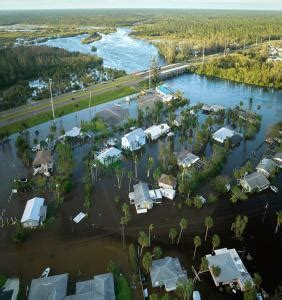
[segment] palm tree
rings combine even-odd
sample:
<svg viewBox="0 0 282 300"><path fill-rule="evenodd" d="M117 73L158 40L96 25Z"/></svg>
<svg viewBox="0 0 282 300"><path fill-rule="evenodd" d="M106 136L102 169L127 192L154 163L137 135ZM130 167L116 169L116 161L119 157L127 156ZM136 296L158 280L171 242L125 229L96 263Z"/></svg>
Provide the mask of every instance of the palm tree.
<svg viewBox="0 0 282 300"><path fill-rule="evenodd" d="M116 169L115 167L116 178L117 176L118 189L122 188L121 187L121 185L123 174L123 169L119 167L117 167Z"/></svg>
<svg viewBox="0 0 282 300"><path fill-rule="evenodd" d="M234 232L235 236L235 238L240 240L241 239L245 229L248 222L248 217L246 216L241 217L241 215L238 215L235 220L232 224L231 226L231 230Z"/></svg>
<svg viewBox="0 0 282 300"><path fill-rule="evenodd" d="M125 226L127 225L131 218L131 213L130 215L129 207L127 203L124 203L122 207L122 211L123 215L121 218L120 223L122 227L123 243L123 249L125 246Z"/></svg>
<svg viewBox="0 0 282 300"><path fill-rule="evenodd" d="M156 246L155 248L154 246L153 252L153 256L155 259L159 259L161 257L162 253L162 249L160 247Z"/></svg>
<svg viewBox="0 0 282 300"><path fill-rule="evenodd" d="M129 186L129 193L130 191L131 186L131 182L133 178L133 176L134 176L132 171L130 169L128 172Z"/></svg>
<svg viewBox="0 0 282 300"><path fill-rule="evenodd" d="M279 228L282 223L282 211L277 211L279 212L276 212L277 217L277 221L275 230L275 234L277 233Z"/></svg>
<svg viewBox="0 0 282 300"><path fill-rule="evenodd" d="M151 232L154 228L154 224L150 224L149 227L148 233L149 243L149 248L150 246L151 242L150 244L151 240Z"/></svg>
<svg viewBox="0 0 282 300"><path fill-rule="evenodd" d="M205 241L206 241L209 228L212 228L214 224L213 221L212 217L211 216L207 216L205 219L206 232L205 235Z"/></svg>
<svg viewBox="0 0 282 300"><path fill-rule="evenodd" d="M176 238L178 233L176 229L176 227L175 229L174 227L170 229L169 234L169 238L171 239L172 245L174 242L175 238Z"/></svg>
<svg viewBox="0 0 282 300"><path fill-rule="evenodd" d="M212 236L212 246L213 244L212 253L216 247L217 248L218 248L220 244L220 239L219 235L215 234Z"/></svg>
<svg viewBox="0 0 282 300"><path fill-rule="evenodd" d="M147 273L148 273L151 267L152 263L152 256L150 252L146 252L143 257L142 262L143 266Z"/></svg>
<svg viewBox="0 0 282 300"><path fill-rule="evenodd" d="M184 218L183 217L180 221L179 225L180 227L180 232L178 237L177 244L178 246L181 237L182 235L183 229L184 231L187 227L187 220Z"/></svg>
<svg viewBox="0 0 282 300"><path fill-rule="evenodd" d="M133 159L135 167L135 178L139 177L138 176L138 171L137 166L138 162L138 158L137 154L133 154Z"/></svg>
<svg viewBox="0 0 282 300"><path fill-rule="evenodd" d="M148 247L149 245L149 239L145 232L144 231L140 231L138 239L138 242L140 245L141 246L140 257L142 256L142 252L144 247Z"/></svg>
<svg viewBox="0 0 282 300"><path fill-rule="evenodd" d="M200 236L195 236L194 239L194 247L195 245L193 259L194 260L196 253L197 248L200 246L201 246L201 240Z"/></svg>
<svg viewBox="0 0 282 300"><path fill-rule="evenodd" d="M188 281L182 282L178 282L176 290L177 295L183 300L190 300L194 289L194 284L192 280L190 278Z"/></svg>
<svg viewBox="0 0 282 300"><path fill-rule="evenodd" d="M153 157L149 157L148 159L147 166L147 178L151 177L150 176L150 171L154 163L154 161Z"/></svg>

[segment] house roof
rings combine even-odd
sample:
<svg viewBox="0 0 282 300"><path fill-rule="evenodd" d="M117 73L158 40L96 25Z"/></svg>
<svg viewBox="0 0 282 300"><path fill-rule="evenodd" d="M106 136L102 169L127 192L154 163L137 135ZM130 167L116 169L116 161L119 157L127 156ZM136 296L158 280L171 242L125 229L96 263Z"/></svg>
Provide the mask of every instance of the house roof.
<svg viewBox="0 0 282 300"><path fill-rule="evenodd" d="M136 205L141 204L145 202L153 202L153 201L150 196L148 184L146 183L141 182L133 186L134 192L134 201Z"/></svg>
<svg viewBox="0 0 282 300"><path fill-rule="evenodd" d="M273 159L278 160L282 160L282 152L280 152L276 153L273 157Z"/></svg>
<svg viewBox="0 0 282 300"><path fill-rule="evenodd" d="M265 158L263 158L257 166L256 169L259 170L263 170L269 173L271 173L275 170L277 166L275 162L271 159Z"/></svg>
<svg viewBox="0 0 282 300"><path fill-rule="evenodd" d="M23 215L21 219L21 221L22 223L30 220L35 221L39 221L42 214L41 215L42 210L41 212L44 202L44 198L35 197L27 201Z"/></svg>
<svg viewBox="0 0 282 300"><path fill-rule="evenodd" d="M150 134L153 137L162 133L170 129L170 128L167 124L163 123L165 124L155 125L154 125L148 128L144 131L146 135Z"/></svg>
<svg viewBox="0 0 282 300"><path fill-rule="evenodd" d="M188 280L186 271L182 269L178 258L166 257L161 259L155 260L153 260L152 265L150 269L150 274L151 280L153 287L159 286L164 284L167 290L172 290L176 288L177 287L177 283L182 281L186 281Z"/></svg>
<svg viewBox="0 0 282 300"><path fill-rule="evenodd" d="M206 258L208 261L210 269L213 266L218 266L221 271L218 277L213 276L214 279L218 284L221 283L240 280L242 284L248 281L253 282L251 277L244 265L235 249L230 249L222 248L224 249L219 249L215 251L215 255L206 255Z"/></svg>
<svg viewBox="0 0 282 300"><path fill-rule="evenodd" d="M35 165L48 164L52 162L52 158L51 151L49 150L42 150L37 152L33 162L33 165Z"/></svg>
<svg viewBox="0 0 282 300"><path fill-rule="evenodd" d="M266 177L262 174L258 172L254 172L254 173L247 175L243 180L247 182L251 189L253 189L263 187L269 185L270 183Z"/></svg>
<svg viewBox="0 0 282 300"><path fill-rule="evenodd" d="M177 160L179 164L188 165L194 164L196 162L200 159L199 157L190 152L185 150L185 151L180 152L177 156Z"/></svg>
<svg viewBox="0 0 282 300"><path fill-rule="evenodd" d="M158 181L159 185L160 183L168 185L175 187L173 186L176 186L177 181L176 178L171 175L162 174Z"/></svg>
<svg viewBox="0 0 282 300"><path fill-rule="evenodd" d="M174 94L174 92L171 88L166 85L161 85L157 87L157 90L166 95L170 95Z"/></svg>
<svg viewBox="0 0 282 300"><path fill-rule="evenodd" d="M29 293L28 300L63 300L66 295L67 291L68 274L60 274L62 275L49 276L45 278L41 278L35 279L32 280Z"/></svg>
<svg viewBox="0 0 282 300"><path fill-rule="evenodd" d="M214 132L212 136L213 136L213 138L221 141L225 141L227 138L231 138L235 133L234 131L229 129L225 127L223 127L221 128L215 132Z"/></svg>
<svg viewBox="0 0 282 300"><path fill-rule="evenodd" d="M81 128L77 127L73 127L72 129L66 132L65 131L65 136L68 137L76 137L80 135L81 133Z"/></svg>
<svg viewBox="0 0 282 300"><path fill-rule="evenodd" d="M124 134L124 138L126 138L129 142L136 141L136 139L141 138L145 136L145 133L142 128L138 128L130 132L125 135Z"/></svg>
<svg viewBox="0 0 282 300"><path fill-rule="evenodd" d="M94 279L89 280L76 283L76 294L74 295L68 296L64 299L73 300L93 300L91 299L100 300L115 300L115 295L113 275L110 273L105 273L107 274L103 274L95 276L94 275Z"/></svg>
<svg viewBox="0 0 282 300"><path fill-rule="evenodd" d="M109 158L118 157L121 153L122 152L118 149L114 147L110 147L112 148L108 148L101 152L97 157L98 160L103 160Z"/></svg>

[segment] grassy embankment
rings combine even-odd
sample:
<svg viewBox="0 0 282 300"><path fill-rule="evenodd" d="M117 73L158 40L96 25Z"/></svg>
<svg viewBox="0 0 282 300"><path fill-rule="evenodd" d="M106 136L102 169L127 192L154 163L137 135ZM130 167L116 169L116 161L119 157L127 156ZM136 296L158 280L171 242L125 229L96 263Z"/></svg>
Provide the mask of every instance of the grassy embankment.
<svg viewBox="0 0 282 300"><path fill-rule="evenodd" d="M44 112L31 117L24 121L20 121L0 128L0 133L10 132L9 134L17 132L23 128L23 123L25 123L25 127L29 128L52 119L52 115L51 112ZM106 92L96 96L92 101L92 106L94 106L114 100L137 92L139 90L132 87L126 87L122 87L115 90ZM89 104L89 98L85 97L78 102L69 104L62 107L56 108L55 111L56 116L61 116L69 114L73 112L81 110L87 108Z"/></svg>

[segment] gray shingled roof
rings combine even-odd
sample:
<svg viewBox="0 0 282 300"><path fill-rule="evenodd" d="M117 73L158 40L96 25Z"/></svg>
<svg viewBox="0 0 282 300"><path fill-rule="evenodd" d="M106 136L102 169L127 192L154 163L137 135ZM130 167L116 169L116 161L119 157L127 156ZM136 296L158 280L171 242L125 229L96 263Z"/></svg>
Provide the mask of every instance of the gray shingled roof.
<svg viewBox="0 0 282 300"><path fill-rule="evenodd" d="M33 165L35 165L48 164L52 162L52 158L51 151L49 150L42 150L44 151L39 151L37 152L33 162Z"/></svg>
<svg viewBox="0 0 282 300"><path fill-rule="evenodd" d="M155 260L152 262L152 266L150 269L150 273L152 285L154 287L165 285L166 290L171 290L176 289L178 281L179 282L187 281L188 279L186 271L182 269L178 258L166 257L162 259Z"/></svg>
<svg viewBox="0 0 282 300"><path fill-rule="evenodd" d="M269 173L271 173L275 170L277 166L275 162L271 159L265 158L263 158L257 166L256 168L258 169L262 169Z"/></svg>
<svg viewBox="0 0 282 300"><path fill-rule="evenodd" d="M146 183L141 182L133 186L134 192L134 201L135 205L137 205L141 204L145 202L153 202L153 201L150 196L149 192L149 188L147 183Z"/></svg>
<svg viewBox="0 0 282 300"><path fill-rule="evenodd" d="M63 300L66 295L67 290L68 274L60 274L62 275L57 275L44 278L33 279L31 283L30 290L28 298L28 300Z"/></svg>
<svg viewBox="0 0 282 300"><path fill-rule="evenodd" d="M114 282L113 275L110 273L105 273L107 274L103 274L95 276L94 275L94 279L85 281L79 282L76 283L76 293L75 295L71 295L66 297L65 300L93 300L91 299L98 300L115 300L115 295Z"/></svg>
<svg viewBox="0 0 282 300"><path fill-rule="evenodd" d="M142 128L138 128L128 133L124 136L129 142L133 142L137 140L136 137L138 138L138 137L140 138L145 136L145 133Z"/></svg>
<svg viewBox="0 0 282 300"><path fill-rule="evenodd" d="M253 189L263 187L270 184L270 183L266 177L262 174L258 172L254 172L254 173L247 175L244 180L247 182L251 189Z"/></svg>

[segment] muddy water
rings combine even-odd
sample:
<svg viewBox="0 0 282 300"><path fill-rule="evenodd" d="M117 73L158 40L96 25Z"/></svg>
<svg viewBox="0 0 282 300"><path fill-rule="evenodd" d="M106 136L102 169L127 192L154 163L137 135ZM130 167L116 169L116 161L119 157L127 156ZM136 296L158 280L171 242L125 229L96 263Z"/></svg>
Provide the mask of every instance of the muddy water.
<svg viewBox="0 0 282 300"><path fill-rule="evenodd" d="M87 154L88 146L78 146L74 148L76 163L74 175L74 189L58 212L55 223L46 231L33 233L23 245L15 246L10 240L11 228L0 229L1 251L0 271L12 275L20 274L26 284L32 278L37 276L47 266L53 267L54 273L69 272L73 280L79 279L82 273L86 278L105 271L107 262L112 258L120 261L126 273L130 270L121 244L120 227L120 208L123 202L128 202L128 188L127 173L124 174L121 190L117 189L117 180L114 174L105 174L94 184L93 206L90 210L88 219L77 225L69 220L83 209L83 195L82 186L83 166L82 159ZM136 215L135 210L131 207L132 219L126 229L127 241L136 241L139 230L147 230L149 223L155 224L152 240L153 245L160 245L165 255L177 255L192 277L191 265L198 266L200 256L209 253L211 249L210 235L217 233L221 236L221 247L235 247L240 250L245 249L251 253L253 260L247 264L251 272L258 272L262 275L264 288L271 293L281 279L281 272L274 266L281 262L281 234L274 235L275 221L275 212L281 208L282 173L276 179L275 185L279 187L279 194L265 192L233 207L228 199L220 198L217 203L198 209L185 207L179 208L175 202L165 201L145 215ZM253 140L247 142L234 149L229 157L222 174L230 175L234 167L240 166L251 153L263 142L268 126L282 119L282 91L267 90L218 80L212 80L194 75L184 75L166 82L174 88L183 91L193 104L199 101L207 103L233 106L242 101L247 108L249 98L253 97L253 111L261 104L260 113L263 117L260 131ZM30 195L16 195L8 205L7 200L10 178L16 174L21 176L27 171L17 158L13 141L0 151L1 165L1 187L0 206L5 207L9 215L20 217L26 200ZM244 243L236 241L231 237L230 226L235 217L239 213L245 214L250 218ZM157 166L159 146L166 141L165 137L156 143L148 144L138 164L138 179L149 181L145 173L146 160L149 155L155 158L155 167ZM207 215L213 216L215 225L211 230L208 240L199 248L196 260L192 262L193 238L196 234L204 235L204 220ZM209 276L204 275L199 287L204 299L230 299L234 298L216 290ZM171 226L177 226L182 217L188 218L188 227L178 247L171 245L167 235ZM66 130L78 124L80 119L88 119L90 114L88 109L80 112L63 117L59 122ZM49 123L38 126L41 136L48 135ZM136 102L129 105L124 103L124 107L128 106L131 115L136 114ZM268 201L269 205L264 224L262 222L264 207ZM132 161L124 161L123 166L127 169L133 169ZM200 188L203 195L208 195L209 187L205 185ZM43 195L47 202L52 201L51 194ZM115 196L119 196L120 201L117 205L113 200ZM258 152L258 158L266 148L262 147ZM180 150L182 146L176 141L176 149ZM29 131L34 132L35 128Z"/></svg>

